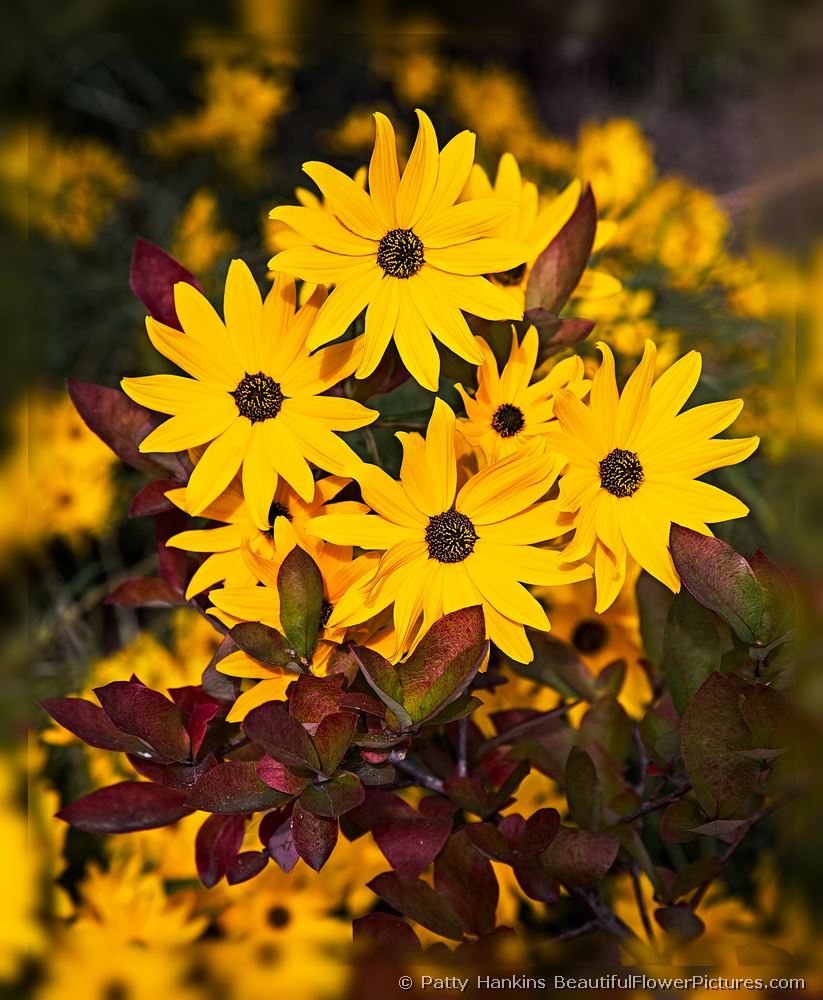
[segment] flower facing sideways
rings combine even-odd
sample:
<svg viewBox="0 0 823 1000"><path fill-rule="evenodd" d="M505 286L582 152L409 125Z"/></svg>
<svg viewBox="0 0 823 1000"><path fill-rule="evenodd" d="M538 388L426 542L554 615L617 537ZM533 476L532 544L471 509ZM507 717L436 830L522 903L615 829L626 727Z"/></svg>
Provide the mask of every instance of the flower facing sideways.
<svg viewBox="0 0 823 1000"><path fill-rule="evenodd" d="M587 557L593 549L598 613L605 611L614 601L625 579L627 554L676 593L681 586L669 549L670 524L676 523L705 534L712 534L706 524L745 516L749 509L737 498L696 478L710 470L743 461L758 447L759 438L712 439L739 415L743 400L710 403L679 412L695 388L701 372L701 355L692 350L654 381L656 349L648 340L640 363L618 395L613 354L606 344L599 344L603 362L594 377L588 407L568 390L558 390L554 405L559 428L547 435L548 446L566 455L570 463L560 483L559 507L568 512L575 534L564 554L568 560Z"/></svg>
<svg viewBox="0 0 823 1000"><path fill-rule="evenodd" d="M316 487L308 461L334 474L358 461L356 454L333 432L358 429L373 421L378 414L349 399L320 395L355 370L360 352L357 342L340 343L310 356L304 342L326 294L320 289L295 313L295 282L280 276L263 301L249 268L237 259L229 267L224 300L225 326L204 296L186 282L175 285L175 307L184 333L147 318L147 330L155 348L193 377L162 375L123 379L123 390L138 403L173 416L141 441L142 452L178 451L209 443L193 472L186 489L186 507L193 516L201 513L224 491L242 465L242 489L255 523L265 527L279 476L283 477L303 500L311 502Z"/></svg>
<svg viewBox="0 0 823 1000"><path fill-rule="evenodd" d="M226 490L202 511L203 516L222 523L217 527L186 530L167 539L166 545L192 552L209 553L187 584L186 600L223 580L228 587L253 586L258 583L253 568L243 554L243 547L247 546L255 554L267 559L282 558L293 546L292 534L296 535L300 545L310 551L319 541L304 534L305 524L313 517L326 512L348 513L366 509L363 505L349 500L326 506L351 481L341 477L329 476L316 481L313 499L307 503L283 480L279 481L271 501L266 522L262 524L256 521L249 504L244 497L240 477L235 477ZM170 490L165 496L186 511L186 488ZM287 523L293 528L284 538Z"/></svg>
<svg viewBox="0 0 823 1000"><path fill-rule="evenodd" d="M520 319L522 312L506 293L482 276L522 265L529 253L527 245L491 236L501 221L518 210L514 204L493 196L455 205L472 167L475 143L474 134L462 131L439 152L436 134L428 116L418 110L419 132L402 177L399 172L393 126L383 114L375 114L377 134L369 169L369 193L364 192L352 179L324 162L308 162L303 168L319 187L330 211L285 205L273 210L270 217L286 223L311 241L311 246L286 249L273 258L269 266L311 282L334 285L308 338L310 350L341 337L349 325L366 307L364 348L355 374L364 379L375 369L392 338L406 367L420 384L435 392L441 363L431 334L464 359L479 364L483 360L462 310L489 319Z"/></svg>
<svg viewBox="0 0 823 1000"><path fill-rule="evenodd" d="M553 393L563 386L580 399L588 392L590 383L584 376L584 366L581 357L575 355L555 363L545 377L530 385L536 362L539 343L536 328L530 327L523 338L522 343L518 343L516 331L512 330L512 345L509 358L501 373L491 347L481 338L477 339L486 361L477 370L478 387L473 397L460 385L456 386L466 407L467 419L458 422L458 429L472 447L480 449L488 462L494 462L539 441L548 429L554 426Z"/></svg>
<svg viewBox="0 0 823 1000"><path fill-rule="evenodd" d="M458 487L454 414L444 401L437 399L425 438L415 433L401 437L404 454L399 483L377 467L364 464L350 471L360 484L363 497L375 513L363 515L323 515L311 521L306 530L334 543L384 551L361 616L372 615L392 604L397 641L396 656L402 656L435 621L451 611L482 604L489 637L507 654L522 662L531 662L533 653L524 631L525 625L546 631L550 626L544 610L521 583L550 585L584 579L591 575L590 566L569 566L558 552L537 548L536 544L564 533L555 502L541 501L554 482L561 463L533 448L490 465ZM338 605L329 624L342 622L347 612L357 622L356 609Z"/></svg>

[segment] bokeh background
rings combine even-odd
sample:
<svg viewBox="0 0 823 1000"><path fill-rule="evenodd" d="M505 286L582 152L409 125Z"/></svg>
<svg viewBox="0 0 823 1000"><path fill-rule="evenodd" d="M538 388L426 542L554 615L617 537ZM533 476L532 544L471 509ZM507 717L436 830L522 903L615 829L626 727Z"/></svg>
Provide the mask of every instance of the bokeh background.
<svg viewBox="0 0 823 1000"><path fill-rule="evenodd" d="M619 224L597 263L624 283L619 295L573 305L616 350L625 371L652 336L665 363L694 346L705 352L705 393L747 401L735 433L758 433L764 443L745 469L723 469L717 481L749 503L753 515L723 535L746 554L758 543L798 575L808 618L807 704L817 706L823 686L815 673L821 548L814 534L823 517L821 461L823 386L823 85L820 5L719 2L684 5L526 2L496 10L449 3L415 5L402 16L378 0L350 5L239 0L235 5L40 2L4 5L0 19L0 78L7 98L0 141L0 266L4 312L0 382L0 596L4 633L0 718L7 751L0 778L8 885L0 919L0 995L136 1000L144 996L265 996L274 981L301 997L342 995L348 973L326 957L343 954L351 932L346 917L372 904L364 882L385 867L378 852L340 850L320 881L308 872L207 894L191 881L193 824L110 843L65 830L50 818L60 803L113 779L113 763L48 729L33 700L87 689L134 672L156 686L195 683L217 639L195 615L138 613L101 603L118 581L152 568L150 527L124 517L134 480L73 415L63 387L68 376L115 386L121 376L161 370L143 334L143 309L128 289L128 267L137 234L170 249L218 299L228 260L241 255L263 284L268 260L283 238L265 218L271 206L295 201L303 161L319 157L353 174L371 152L374 109L390 114L407 149L418 105L430 112L442 140L467 126L478 133L479 159L491 174L506 149L548 196L574 176L592 183L601 216ZM693 961L721 962L779 883L820 900L819 819L808 805L781 871L753 870ZM512 896L512 918L541 923Z"/></svg>

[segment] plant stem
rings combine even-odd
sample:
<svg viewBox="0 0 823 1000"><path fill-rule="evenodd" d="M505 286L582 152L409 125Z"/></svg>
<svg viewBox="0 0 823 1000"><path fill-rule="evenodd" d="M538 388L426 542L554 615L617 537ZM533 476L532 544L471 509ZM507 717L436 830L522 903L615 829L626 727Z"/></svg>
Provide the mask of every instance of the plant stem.
<svg viewBox="0 0 823 1000"><path fill-rule="evenodd" d="M631 867L630 872L638 909L648 941L654 945L654 933L643 896L642 887L640 882L638 865L635 862Z"/></svg>
<svg viewBox="0 0 823 1000"><path fill-rule="evenodd" d="M431 790L442 794L444 791L444 786L442 781L422 768L405 759L399 759L393 752L389 757L389 761L399 770L407 774L415 779L417 783Z"/></svg>
<svg viewBox="0 0 823 1000"><path fill-rule="evenodd" d="M582 702L578 699L543 713L516 726L497 736L486 741L481 748L481 755L485 755L490 750L498 746L509 743L554 718L564 715L576 706Z"/></svg>
<svg viewBox="0 0 823 1000"><path fill-rule="evenodd" d="M663 798L648 802L635 810L619 818L617 822L621 824L627 824L632 822L641 817L665 807L683 797L690 791L692 787L690 783L687 783Z"/></svg>
<svg viewBox="0 0 823 1000"><path fill-rule="evenodd" d="M457 764L457 775L460 777L466 777L468 772L467 765L467 744L468 718L464 717L458 721L457 740L457 751L458 755Z"/></svg>

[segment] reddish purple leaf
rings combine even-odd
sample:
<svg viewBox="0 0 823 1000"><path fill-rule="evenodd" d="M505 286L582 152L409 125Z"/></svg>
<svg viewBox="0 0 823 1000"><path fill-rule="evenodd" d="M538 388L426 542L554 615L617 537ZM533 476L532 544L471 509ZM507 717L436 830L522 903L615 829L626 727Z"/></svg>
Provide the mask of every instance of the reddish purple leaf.
<svg viewBox="0 0 823 1000"><path fill-rule="evenodd" d="M610 834L584 830L578 830L562 827L544 856L546 867L558 880L572 885L590 888L596 886L609 870L616 859L620 844L616 836Z"/></svg>
<svg viewBox="0 0 823 1000"><path fill-rule="evenodd" d="M498 824L498 828L501 834L505 837L511 848L515 850L518 848L526 830L526 821L520 814L509 814L502 819Z"/></svg>
<svg viewBox="0 0 823 1000"><path fill-rule="evenodd" d="M392 872L379 875L368 883L368 887L381 899L396 910L435 933L452 940L462 940L463 936L461 922L450 903L427 884L419 879L404 879Z"/></svg>
<svg viewBox="0 0 823 1000"><path fill-rule="evenodd" d="M213 706L219 709L219 701L204 691L201 685L186 685L180 687L167 689L172 701L185 713L191 715L199 706Z"/></svg>
<svg viewBox="0 0 823 1000"><path fill-rule="evenodd" d="M205 888L211 888L218 883L238 854L243 841L246 821L242 815L211 815L205 821L198 831L195 844L195 855L198 874Z"/></svg>
<svg viewBox="0 0 823 1000"><path fill-rule="evenodd" d="M594 322L583 318L575 317L558 317L556 313L538 307L527 310L523 317L527 323L536 327L540 342L538 356L540 362L561 351L574 346L587 338L596 326Z"/></svg>
<svg viewBox="0 0 823 1000"><path fill-rule="evenodd" d="M56 816L76 829L97 834L124 833L166 826L180 819L191 811L186 802L186 793L169 786L143 782L125 781L94 791L59 811Z"/></svg>
<svg viewBox="0 0 823 1000"><path fill-rule="evenodd" d="M101 749L131 753L145 753L150 749L146 743L136 737L120 732L101 708L91 702L78 698L59 698L46 700L40 703L46 712L60 725L78 737L90 746Z"/></svg>
<svg viewBox="0 0 823 1000"><path fill-rule="evenodd" d="M346 771L338 771L331 779L318 784L309 784L303 791L300 797L302 807L319 816L334 818L338 817L361 805L365 797L365 790L356 775Z"/></svg>
<svg viewBox="0 0 823 1000"><path fill-rule="evenodd" d="M185 727L183 715L179 708L161 694L135 682L117 681L94 690L105 712L119 730L142 739L162 755L171 760L187 762L191 759L191 741Z"/></svg>
<svg viewBox="0 0 823 1000"><path fill-rule="evenodd" d="M151 456L140 454L138 444L159 421L149 410L134 402L121 391L90 383L69 379L67 386L69 395L75 407L85 423L122 461L136 469L154 475L162 474L169 475L180 482L186 482L191 467L186 455L170 454Z"/></svg>
<svg viewBox="0 0 823 1000"><path fill-rule="evenodd" d="M330 856L336 844L338 836L338 819L322 817L309 812L296 802L293 809L291 823L293 842L298 855L315 871L320 871Z"/></svg>
<svg viewBox="0 0 823 1000"><path fill-rule="evenodd" d="M480 935L494 930L499 892L498 884L490 862L476 849L464 828L451 836L435 861L434 870L434 885L438 893L449 902L468 933Z"/></svg>
<svg viewBox="0 0 823 1000"><path fill-rule="evenodd" d="M290 767L301 770L320 771L320 760L309 735L306 730L300 723L290 716L284 704L277 702L271 702L256 707L247 715L242 725L246 735L260 745L269 755Z"/></svg>
<svg viewBox="0 0 823 1000"><path fill-rule="evenodd" d="M513 864L513 871L522 890L530 898L539 901L552 904L558 901L560 894L560 886L555 875L546 868L539 855L535 854L516 855Z"/></svg>
<svg viewBox="0 0 823 1000"><path fill-rule="evenodd" d="M207 729L208 724L217 713L219 706L213 703L202 703L196 706L190 717L187 728L190 737L192 757L196 759L202 745Z"/></svg>
<svg viewBox="0 0 823 1000"><path fill-rule="evenodd" d="M468 824L465 828L467 835L478 850L491 859L510 863L512 855L511 845L493 823L484 822Z"/></svg>
<svg viewBox="0 0 823 1000"><path fill-rule="evenodd" d="M294 664L295 659L293 651L279 631L260 622L242 622L232 627L230 635L235 645L253 657L268 665L283 666Z"/></svg>
<svg viewBox="0 0 823 1000"><path fill-rule="evenodd" d="M169 785L183 790L190 791L202 775L216 766L217 762L213 754L209 754L205 759L196 764L173 764L159 763L155 760L148 760L130 753L127 759L137 773L153 782Z"/></svg>
<svg viewBox="0 0 823 1000"><path fill-rule="evenodd" d="M110 594L104 600L105 604L129 608L178 606L185 603L177 593L163 580L158 577L133 577L123 582Z"/></svg>
<svg viewBox="0 0 823 1000"><path fill-rule="evenodd" d="M347 712L340 712L330 715L326 715L318 725L312 737L313 742L319 756L322 772L327 775L332 775L340 764L349 748L357 722L357 716Z"/></svg>
<svg viewBox="0 0 823 1000"><path fill-rule="evenodd" d="M300 795L310 779L289 770L285 765L271 757L267 755L258 760L256 765L257 773L261 780L271 787L289 795Z"/></svg>
<svg viewBox="0 0 823 1000"><path fill-rule="evenodd" d="M293 840L291 821L291 807L286 807L266 814L260 824L259 835L261 842L272 859L284 873L290 872L296 864L299 857Z"/></svg>
<svg viewBox="0 0 823 1000"><path fill-rule="evenodd" d="M560 816L557 810L553 808L541 808L526 820L525 828L517 846L518 851L522 853L541 853L547 849L559 831L560 825Z"/></svg>
<svg viewBox="0 0 823 1000"><path fill-rule="evenodd" d="M413 818L416 814L412 806L403 800L393 792L381 789L371 789L366 792L365 800L358 808L347 815L347 819L354 822L361 830L366 831L372 830L377 824L390 822L395 819L402 819Z"/></svg>
<svg viewBox="0 0 823 1000"><path fill-rule="evenodd" d="M439 853L448 839L453 825L451 817L425 817L414 814L408 817L397 817L376 824L372 829L374 840L395 871L403 878L415 878L422 874Z"/></svg>
<svg viewBox="0 0 823 1000"><path fill-rule="evenodd" d="M261 873L267 866L269 859L268 853L262 851L246 851L237 855L231 863L226 873L227 884L233 885L248 881Z"/></svg>
<svg viewBox="0 0 823 1000"><path fill-rule="evenodd" d="M539 308L557 315L576 288L591 256L597 220L596 204L591 188L587 186L571 216L560 231L538 257L530 273L526 294L526 307L530 309Z"/></svg>
<svg viewBox="0 0 823 1000"><path fill-rule="evenodd" d="M132 518L144 516L152 516L175 509L174 504L164 495L169 491L180 486L179 482L169 479L159 479L148 483L139 490L132 499L128 509L128 517Z"/></svg>
<svg viewBox="0 0 823 1000"><path fill-rule="evenodd" d="M288 796L269 787L257 775L254 761L231 760L219 764L201 777L191 791L188 802L191 807L209 812L229 814L262 811L282 805L288 800Z"/></svg>
<svg viewBox="0 0 823 1000"><path fill-rule="evenodd" d="M129 283L132 291L143 304L151 316L160 322L179 330L182 329L177 318L174 299L174 285L178 282L184 282L192 285L202 292L202 287L195 277L175 258L157 245L139 236L135 241L130 270Z"/></svg>
<svg viewBox="0 0 823 1000"><path fill-rule="evenodd" d="M301 674L289 692L289 711L293 718L305 725L310 732L327 716L340 712L343 695L342 686L344 679L340 674L327 677L315 677L305 674Z"/></svg>
<svg viewBox="0 0 823 1000"><path fill-rule="evenodd" d="M356 692L348 692L343 694L340 700L340 709L352 709L362 711L369 715L375 716L382 719L385 715L385 707L382 703L372 696L364 693Z"/></svg>
<svg viewBox="0 0 823 1000"><path fill-rule="evenodd" d="M419 953L421 949L420 941L410 926L401 918L392 914L377 912L353 920L353 937L357 946L366 950L384 955Z"/></svg>

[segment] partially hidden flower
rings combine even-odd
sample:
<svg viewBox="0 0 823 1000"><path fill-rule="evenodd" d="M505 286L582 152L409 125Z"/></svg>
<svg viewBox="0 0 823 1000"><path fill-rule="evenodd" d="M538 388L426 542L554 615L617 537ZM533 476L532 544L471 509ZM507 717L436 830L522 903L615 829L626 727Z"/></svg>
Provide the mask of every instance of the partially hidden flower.
<svg viewBox="0 0 823 1000"><path fill-rule="evenodd" d="M122 386L131 398L150 408L173 416L141 441L142 452L178 451L209 443L193 471L186 489L186 507L193 516L202 513L225 489L242 466L242 489L256 525L266 527L273 495L281 475L304 501L311 502L316 488L309 462L334 474L359 461L354 451L333 432L358 429L375 420L378 413L344 397L320 395L353 372L361 356L358 342L341 343L310 355L305 342L326 293L321 289L295 313L295 282L281 275L263 300L249 268L237 259L229 267L224 300L225 325L206 298L191 285L180 282L175 287L175 305L182 333L147 317L148 334L156 349L193 377L162 375L123 379Z"/></svg>
<svg viewBox="0 0 823 1000"><path fill-rule="evenodd" d="M697 385L702 365L701 354L691 351L654 380L656 347L648 340L640 363L618 395L613 354L606 344L598 344L603 362L594 377L588 406L565 388L555 394L555 410L558 426L547 435L547 444L567 456L569 464L560 484L559 506L567 513L576 533L564 553L567 560L585 558L593 552L597 594L596 612L604 612L616 598L625 579L627 554L632 556L644 569L677 593L681 585L668 547L672 522L711 535L707 524L745 516L749 508L734 496L696 478L711 470L743 461L758 447L759 438L717 439L713 437L732 423L743 406L742 400L713 402L679 412Z"/></svg>
<svg viewBox="0 0 823 1000"><path fill-rule="evenodd" d="M272 497L265 524L258 522L243 493L240 476L234 478L225 491L201 512L201 516L223 523L216 527L190 529L176 534L167 540L167 546L207 554L190 581L185 592L187 600L222 581L229 587L254 586L259 581L252 566L243 554L243 548L247 546L253 553L265 559L283 558L293 546L293 535L307 551L317 547L318 539L305 535L305 526L312 517L328 512L349 513L368 509L363 505L353 501L330 502L351 480L342 477L328 476L316 481L312 499L307 503L284 480L280 479ZM167 492L166 496L181 509L187 510L185 486Z"/></svg>
<svg viewBox="0 0 823 1000"><path fill-rule="evenodd" d="M429 116L418 110L419 133L401 178L398 166L394 130L388 118L376 112L376 142L370 163L368 194L344 173L322 162L304 163L304 170L318 185L332 213L305 207L283 206L273 210L270 217L286 223L310 240L312 245L283 250L268 265L306 281L336 285L324 304L308 339L310 349L337 339L365 308L364 350L355 373L363 379L375 369L392 338L406 367L420 384L435 392L441 363L432 335L464 359L479 364L483 360L463 312L491 319L520 319L523 314L506 294L482 276L521 265L529 253L525 245L491 236L497 225L517 210L515 205L494 196L456 205L474 160L475 135L465 130L440 150Z"/></svg>
<svg viewBox="0 0 823 1000"><path fill-rule="evenodd" d="M377 467L364 464L351 471L374 514L321 516L311 521L306 530L338 544L383 551L361 615L372 614L392 604L396 639L395 656L402 656L435 621L451 611L482 604L489 636L505 653L524 663L534 657L523 626L546 630L551 627L543 609L521 583L551 585L589 578L591 567L568 565L558 552L539 548L536 544L564 533L555 502L542 500L554 482L561 466L536 448L512 455L472 476L459 488L455 446L455 416L447 404L438 398L425 437L415 433L399 435L404 453L399 483ZM338 608L329 621L331 625L343 620L344 609Z"/></svg>
<svg viewBox="0 0 823 1000"><path fill-rule="evenodd" d="M455 385L464 402L467 418L458 422L458 430L472 446L481 450L487 462L495 462L543 439L545 432L554 425L554 392L560 388L567 388L580 399L589 391L590 381L584 377L584 363L577 354L555 363L544 377L530 385L536 363L539 344L537 330L530 326L520 343L514 328L509 358L501 373L491 347L481 338L477 339L486 360L477 370L477 389L473 396L460 384Z"/></svg>

